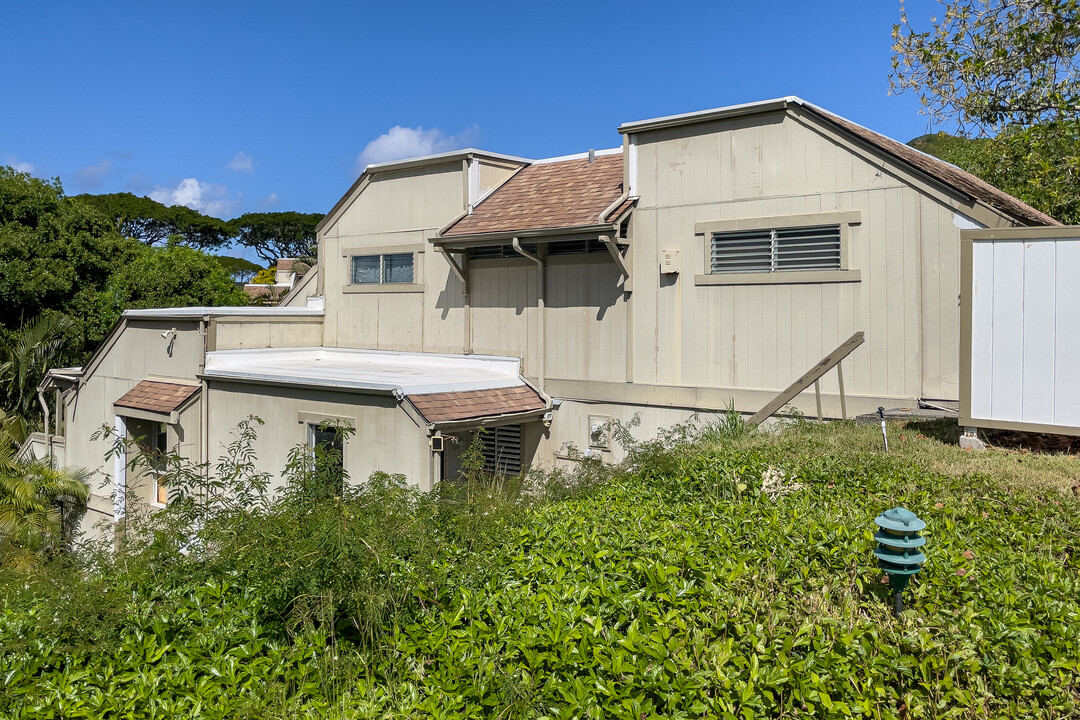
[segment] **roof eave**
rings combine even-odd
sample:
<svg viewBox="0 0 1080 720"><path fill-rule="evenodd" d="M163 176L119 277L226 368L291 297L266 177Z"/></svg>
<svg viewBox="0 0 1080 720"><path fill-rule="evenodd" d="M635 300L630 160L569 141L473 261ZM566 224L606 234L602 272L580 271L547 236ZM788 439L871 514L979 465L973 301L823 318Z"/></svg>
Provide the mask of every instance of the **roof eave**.
<svg viewBox="0 0 1080 720"><path fill-rule="evenodd" d="M552 228L539 228L499 231L483 233L431 237L430 242L437 247L473 247L494 244L504 244L516 237L520 239L549 238L558 241L566 241L576 239L582 236L591 237L611 232L613 227L611 222Z"/></svg>
<svg viewBox="0 0 1080 720"><path fill-rule="evenodd" d="M545 407L533 410L463 419L429 422L429 427L434 430L450 431L507 424L515 421L520 422L542 418L551 408L551 403L547 402Z"/></svg>
<svg viewBox="0 0 1080 720"><path fill-rule="evenodd" d="M785 109L791 104L804 104L802 100L794 95L786 97L728 106L706 110L624 123L617 128L620 134L629 134L695 124L736 117L774 112Z"/></svg>

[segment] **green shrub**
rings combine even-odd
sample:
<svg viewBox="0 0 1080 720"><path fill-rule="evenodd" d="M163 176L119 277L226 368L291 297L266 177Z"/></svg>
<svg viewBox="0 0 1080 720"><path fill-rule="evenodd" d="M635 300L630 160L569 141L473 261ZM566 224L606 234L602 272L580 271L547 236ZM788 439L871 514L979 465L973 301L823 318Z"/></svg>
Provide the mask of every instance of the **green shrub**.
<svg viewBox="0 0 1080 720"><path fill-rule="evenodd" d="M5 608L0 623L0 714L16 717L495 717L871 717L875 718L1068 717L1080 715L1080 578L1075 559L1079 506L1072 494L1006 486L987 474L942 475L896 454L828 450L827 434L860 432L847 425L796 424L779 432L716 438L694 422L665 432L654 442L629 442L627 463L613 469L585 460L577 471L492 479L472 468L463 479L421 494L399 477L378 475L328 496L318 460L299 453L285 475L286 491L271 499L246 450L254 424L242 429L212 476L218 496L191 474L187 500L150 519L118 553L51 578L44 574L4 586ZM882 510L902 503L927 520L928 562L907 592L908 612L895 619L873 557L873 518ZM243 507L228 502L225 486L251 493ZM873 427L859 441L874 446ZM78 638L82 615L89 640Z"/></svg>

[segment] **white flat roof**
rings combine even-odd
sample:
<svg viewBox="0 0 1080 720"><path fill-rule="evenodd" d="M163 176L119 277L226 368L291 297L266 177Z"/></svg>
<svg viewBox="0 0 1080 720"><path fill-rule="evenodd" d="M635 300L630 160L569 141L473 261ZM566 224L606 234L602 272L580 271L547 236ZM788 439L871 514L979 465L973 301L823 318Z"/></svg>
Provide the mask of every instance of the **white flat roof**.
<svg viewBox="0 0 1080 720"><path fill-rule="evenodd" d="M323 309L304 307L252 306L243 306L231 307L227 306L213 307L201 307L165 308L126 310L122 313L124 318L159 318L217 316L229 315L238 316L320 316L324 314Z"/></svg>
<svg viewBox="0 0 1080 720"><path fill-rule="evenodd" d="M478 355L453 355L316 347L213 351L207 353L204 373L207 377L252 382L388 392L401 396L407 395L514 387L525 384L520 375L520 360L516 358Z"/></svg>

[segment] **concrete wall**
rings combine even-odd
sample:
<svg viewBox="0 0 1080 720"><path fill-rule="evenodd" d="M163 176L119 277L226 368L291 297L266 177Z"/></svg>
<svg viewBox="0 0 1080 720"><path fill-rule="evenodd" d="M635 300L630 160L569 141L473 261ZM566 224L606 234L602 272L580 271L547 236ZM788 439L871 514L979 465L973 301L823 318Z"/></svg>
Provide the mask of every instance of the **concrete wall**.
<svg viewBox="0 0 1080 720"><path fill-rule="evenodd" d="M66 422L64 459L67 464L92 470L90 507L83 523L83 531L95 536L94 526L100 521L113 520L113 460L105 457L112 443L109 439L91 439L104 426L112 427L116 413L112 404L140 381L149 378L194 381L203 363L203 338L199 328L200 321L162 320L126 320L106 341L108 351L95 357L88 366L79 389L64 396ZM182 437L174 429L170 436L170 445L177 447L181 456L200 463L200 399L181 414ZM161 335L173 328L178 331L170 353L168 341Z"/></svg>
<svg viewBox="0 0 1080 720"><path fill-rule="evenodd" d="M306 347L318 346L322 345L323 317L256 317L233 316L212 318L210 333L212 340L210 349L216 350L255 348Z"/></svg>
<svg viewBox="0 0 1080 720"><path fill-rule="evenodd" d="M307 423L341 420L355 428L355 433L346 439L344 453L345 470L353 482L363 482L375 471L403 474L413 483L424 489L430 489L432 461L428 445L426 428L419 427L391 395L357 394L301 388L264 386L214 381L209 385L210 455L213 460L222 455L233 431L239 423L251 417L261 418L265 424L254 426L258 436L254 447L258 469L274 475L273 488L282 486L280 474L287 464L290 451L308 442Z"/></svg>

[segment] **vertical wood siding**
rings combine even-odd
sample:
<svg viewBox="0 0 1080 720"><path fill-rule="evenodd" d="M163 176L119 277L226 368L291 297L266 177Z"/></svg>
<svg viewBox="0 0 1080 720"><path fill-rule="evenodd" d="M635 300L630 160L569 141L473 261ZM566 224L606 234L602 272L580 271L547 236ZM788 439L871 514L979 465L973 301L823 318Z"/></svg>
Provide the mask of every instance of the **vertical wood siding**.
<svg viewBox="0 0 1080 720"><path fill-rule="evenodd" d="M847 392L877 396L958 398L958 333L959 232L952 209L893 175L887 163L872 164L797 119L778 113L651 132L638 135L639 193L634 242L634 372L636 381L680 385L773 389L783 388L856 330L865 330L868 341L844 363ZM695 286L694 275L706 272L703 238L693 234L697 222L857 210L862 223L852 226L848 267L861 270L861 283ZM680 274L658 275L660 252L679 250ZM838 391L835 372L821 381L825 392Z"/></svg>
<svg viewBox="0 0 1080 720"><path fill-rule="evenodd" d="M1048 239L1014 239L977 240L973 243L972 264L971 381L971 416L976 419L1080 427L1080 342L1075 331L1080 312L1080 288L1075 281L1075 268L1080 266L1080 238L1052 238L1053 228L1048 228Z"/></svg>

